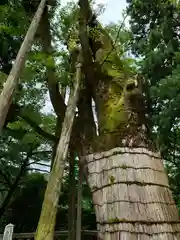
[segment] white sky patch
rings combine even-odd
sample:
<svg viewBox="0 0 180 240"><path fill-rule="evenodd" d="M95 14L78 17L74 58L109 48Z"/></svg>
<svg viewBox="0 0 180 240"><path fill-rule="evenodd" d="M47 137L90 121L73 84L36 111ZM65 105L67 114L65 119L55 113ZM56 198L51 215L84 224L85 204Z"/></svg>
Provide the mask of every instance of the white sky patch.
<svg viewBox="0 0 180 240"><path fill-rule="evenodd" d="M99 18L100 22L101 22L106 25L113 22L116 23L123 20L123 11L126 7L127 5L126 0L98 0L97 2L102 3L104 2L106 8L104 12Z"/></svg>

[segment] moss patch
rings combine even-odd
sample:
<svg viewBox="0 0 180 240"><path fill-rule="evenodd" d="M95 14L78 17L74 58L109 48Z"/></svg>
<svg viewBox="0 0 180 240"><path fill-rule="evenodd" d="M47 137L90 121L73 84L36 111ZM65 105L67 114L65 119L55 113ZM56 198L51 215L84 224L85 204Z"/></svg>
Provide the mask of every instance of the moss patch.
<svg viewBox="0 0 180 240"><path fill-rule="evenodd" d="M115 181L115 177L113 176L109 176L110 184L113 184Z"/></svg>
<svg viewBox="0 0 180 240"><path fill-rule="evenodd" d="M111 219L107 222L110 224L114 224L113 223L115 224L123 222L126 222L127 220L123 218L121 219L120 219L116 217L116 218Z"/></svg>

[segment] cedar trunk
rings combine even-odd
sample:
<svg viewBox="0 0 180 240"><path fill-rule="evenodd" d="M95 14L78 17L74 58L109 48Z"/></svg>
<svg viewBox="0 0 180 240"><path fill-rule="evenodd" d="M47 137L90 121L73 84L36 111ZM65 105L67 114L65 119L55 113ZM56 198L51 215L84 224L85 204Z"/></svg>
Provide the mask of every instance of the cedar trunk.
<svg viewBox="0 0 180 240"><path fill-rule="evenodd" d="M108 151L92 154L85 157L85 165L88 171L88 182L92 192L96 215L97 225L99 232L99 238L105 240L105 239L112 240L122 239L131 240L137 239L148 240L152 239L157 240L161 239L166 240L180 239L180 228L178 212L173 199L169 186L167 176L165 172L162 160L159 155L145 148L115 148Z"/></svg>
<svg viewBox="0 0 180 240"><path fill-rule="evenodd" d="M99 136L93 139L91 151L93 153L84 157L85 171L90 189L92 193L100 239L107 240L115 240L119 239L128 240L159 240L161 239L166 240L180 239L180 223L178 213L169 187L168 180L161 157L156 152L154 145L148 136L150 131L148 122L144 96L142 89L142 82L140 77L124 67L123 58L118 56L115 45L109 35L97 20L93 14L88 0L80 0L80 29L79 34L82 47L86 76L85 81L90 85L92 96L95 102L97 115ZM91 51L95 61L87 62L86 58L91 59ZM91 64L91 72L87 65ZM87 76L94 76L90 78Z"/></svg>

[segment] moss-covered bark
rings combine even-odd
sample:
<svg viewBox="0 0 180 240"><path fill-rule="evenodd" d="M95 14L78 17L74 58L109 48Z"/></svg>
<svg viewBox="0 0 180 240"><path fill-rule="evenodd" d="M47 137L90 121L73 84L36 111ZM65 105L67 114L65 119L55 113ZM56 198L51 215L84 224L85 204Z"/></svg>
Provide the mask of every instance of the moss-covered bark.
<svg viewBox="0 0 180 240"><path fill-rule="evenodd" d="M89 46L94 57L91 68L93 78L86 78L86 80L92 88L92 96L95 100L99 127L99 135L94 143L94 153L84 157L85 170L88 182L92 193L94 206L96 211L96 217L99 233L99 239L106 240L125 239L129 240L136 239L180 239L180 226L178 212L169 188L168 179L164 169L162 161L158 155L151 151L152 145L148 137L148 126L145 114L145 107L144 100L139 81L137 77L125 71L122 60L118 58L111 39L94 17L89 6L88 0L80 0L81 15L88 26L85 32L80 31L82 48L87 51ZM87 47L87 39L91 40ZM89 70L86 67L87 74Z"/></svg>
<svg viewBox="0 0 180 240"><path fill-rule="evenodd" d="M80 37L83 50L86 50L86 54L84 54L84 59L87 54L87 39L89 39L89 46L94 58L90 71L86 68L87 75L92 75L91 79L86 81L92 86L92 96L94 97L96 105L99 129L100 135L94 145L95 147L95 151L100 150L104 150L119 146L125 145L129 146L146 145L148 144L146 135L147 131L147 121L145 117L145 110L143 96L138 81L135 76L133 76L131 72L127 72L123 67L123 60L119 59L112 41L107 33L93 15L89 6L88 1L80 1L80 15L88 25L87 29L82 34L80 31ZM85 40L85 32L87 32L87 36Z"/></svg>

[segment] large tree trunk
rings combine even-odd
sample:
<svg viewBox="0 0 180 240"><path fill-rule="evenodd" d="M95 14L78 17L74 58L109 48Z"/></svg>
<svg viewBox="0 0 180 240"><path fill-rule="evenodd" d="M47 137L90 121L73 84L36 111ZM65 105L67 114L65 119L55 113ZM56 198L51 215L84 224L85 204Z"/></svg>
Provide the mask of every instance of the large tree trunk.
<svg viewBox="0 0 180 240"><path fill-rule="evenodd" d="M26 55L28 51L31 46L36 32L40 22L43 11L45 6L46 0L41 0L41 1L29 28L24 40L19 51L14 64L10 73L7 79L0 96L0 130L1 130L3 126L10 106L12 102L13 94L18 84L18 79L25 62Z"/></svg>
<svg viewBox="0 0 180 240"><path fill-rule="evenodd" d="M92 192L96 215L100 239L114 239L124 239L128 240L139 239L147 240L151 239L156 240L165 239L169 240L180 239L180 228L178 212L171 194L168 182L168 178L164 170L163 162L159 155L152 152L144 148L115 148L108 151L92 154L86 157L85 162L88 174L88 182Z"/></svg>
<svg viewBox="0 0 180 240"><path fill-rule="evenodd" d="M127 72L123 65L123 59L118 58L115 47L107 32L101 26L92 14L88 0L79 0L80 15L83 19L80 23L80 38L83 51L83 57L86 58L89 46L94 56L94 60L91 67L94 71L94 77L86 81L92 85L93 97L95 101L97 114L99 135L92 144L94 153L84 158L86 176L93 196L100 239L114 240L119 239L131 240L140 239L147 240L151 239L156 240L163 239L180 239L180 223L177 209L174 203L168 182L168 178L165 172L161 158L155 153L155 149L148 135L149 131L143 95L140 82L131 72ZM87 76L89 68L85 68ZM88 38L91 43L88 47ZM89 30L85 29L87 23ZM92 31L97 34L91 34Z"/></svg>

